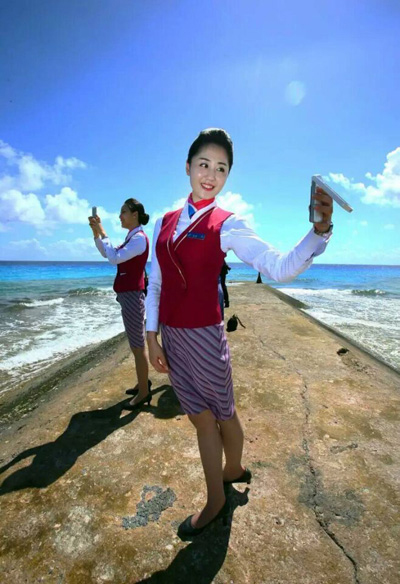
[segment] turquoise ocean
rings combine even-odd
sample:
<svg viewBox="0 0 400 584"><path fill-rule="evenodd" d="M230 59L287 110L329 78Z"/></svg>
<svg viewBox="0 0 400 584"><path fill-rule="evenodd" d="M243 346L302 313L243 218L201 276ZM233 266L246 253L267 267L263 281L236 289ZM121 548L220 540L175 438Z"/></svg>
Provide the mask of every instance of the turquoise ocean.
<svg viewBox="0 0 400 584"><path fill-rule="evenodd" d="M112 289L115 268L106 262L0 262L0 393L11 390L63 358L82 348L110 338L123 331L119 307ZM263 281L300 300L307 305L306 312L341 332L400 371L400 266L336 265L313 264L310 269L288 284L272 282L263 277ZM227 284L256 280L257 272L242 263L229 263L231 269L227 278Z"/></svg>

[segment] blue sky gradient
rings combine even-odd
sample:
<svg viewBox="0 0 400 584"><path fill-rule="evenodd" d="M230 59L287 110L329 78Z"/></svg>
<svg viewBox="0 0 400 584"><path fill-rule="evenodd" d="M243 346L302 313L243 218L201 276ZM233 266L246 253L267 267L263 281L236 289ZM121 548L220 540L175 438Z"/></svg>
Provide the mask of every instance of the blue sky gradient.
<svg viewBox="0 0 400 584"><path fill-rule="evenodd" d="M0 259L87 260L100 259L85 220L92 204L101 207L105 225L116 244L124 237L117 218L121 203L130 195L142 201L153 219L146 232L151 236L154 219L191 192L185 169L187 150L199 131L208 126L224 127L231 135L235 146L234 165L220 201L248 217L262 237L286 252L309 230L308 211L310 176L317 172L330 178L332 186L355 208L351 216L336 206L334 215L335 235L319 263L400 264L400 167L399 62L400 4L393 1L289 1L280 5L264 2L133 2L126 0L46 1L7 0L0 6L0 141Z"/></svg>

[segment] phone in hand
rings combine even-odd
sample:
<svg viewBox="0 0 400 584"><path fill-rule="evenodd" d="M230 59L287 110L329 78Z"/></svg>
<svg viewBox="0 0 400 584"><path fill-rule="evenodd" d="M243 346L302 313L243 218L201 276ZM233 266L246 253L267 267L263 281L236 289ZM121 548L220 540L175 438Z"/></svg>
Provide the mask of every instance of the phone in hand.
<svg viewBox="0 0 400 584"><path fill-rule="evenodd" d="M313 198L315 196L317 187L319 187L334 200L344 209L349 212L353 211L352 207L335 191L326 183L320 175L313 175L311 180L310 203L310 214L309 218L310 222L315 223L322 222L323 220L322 214L315 210L315 206L318 206L319 202Z"/></svg>
<svg viewBox="0 0 400 584"><path fill-rule="evenodd" d="M98 207L94 206L92 208L92 217L96 217L97 215L97 208Z"/></svg>

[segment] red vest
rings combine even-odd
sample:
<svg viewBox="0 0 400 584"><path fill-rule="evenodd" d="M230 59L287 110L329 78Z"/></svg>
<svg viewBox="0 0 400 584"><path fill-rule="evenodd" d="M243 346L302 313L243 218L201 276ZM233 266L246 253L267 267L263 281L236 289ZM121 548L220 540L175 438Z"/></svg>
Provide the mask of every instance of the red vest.
<svg viewBox="0 0 400 584"><path fill-rule="evenodd" d="M156 252L162 275L162 280L159 313L159 322L169 326L184 328L198 328L220 323L222 319L218 298L218 279L226 254L221 250L220 235L220 230L223 223L232 213L214 207L190 224L186 230L173 242L173 237L182 209L168 213L164 216L161 229L156 246Z"/></svg>
<svg viewBox="0 0 400 584"><path fill-rule="evenodd" d="M132 291L145 290L144 274L145 266L147 261L149 250L149 241L147 236L143 231L146 241L146 248L143 253L117 265L117 274L115 279L113 288L116 293ZM118 248L124 247L129 239Z"/></svg>

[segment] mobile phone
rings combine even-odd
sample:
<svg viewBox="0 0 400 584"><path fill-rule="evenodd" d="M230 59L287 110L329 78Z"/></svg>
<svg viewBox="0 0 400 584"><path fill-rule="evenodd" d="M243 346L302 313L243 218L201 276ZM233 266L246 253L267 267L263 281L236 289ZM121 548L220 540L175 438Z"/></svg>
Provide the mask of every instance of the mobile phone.
<svg viewBox="0 0 400 584"><path fill-rule="evenodd" d="M92 217L96 217L97 215L97 208L98 207L94 206L92 208Z"/></svg>
<svg viewBox="0 0 400 584"><path fill-rule="evenodd" d="M352 207L322 179L321 175L313 175L311 180L310 203L310 216L309 218L310 222L315 223L322 222L323 219L322 214L315 210L315 206L316 206L320 203L313 198L316 192L317 186L323 189L325 193L332 197L342 208L349 212L353 211Z"/></svg>

